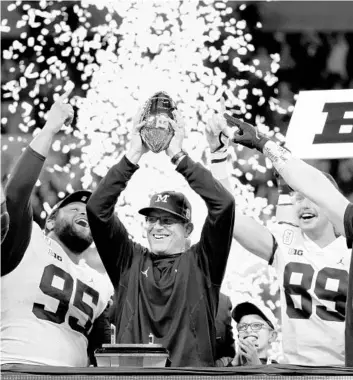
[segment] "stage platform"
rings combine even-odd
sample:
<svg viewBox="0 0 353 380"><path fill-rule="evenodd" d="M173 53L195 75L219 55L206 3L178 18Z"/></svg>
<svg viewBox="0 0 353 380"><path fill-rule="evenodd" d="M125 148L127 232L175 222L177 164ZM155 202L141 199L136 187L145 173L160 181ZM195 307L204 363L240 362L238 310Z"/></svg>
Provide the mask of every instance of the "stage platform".
<svg viewBox="0 0 353 380"><path fill-rule="evenodd" d="M209 379L227 379L234 378L238 380L245 379L257 379L266 378L266 380L305 379L332 379L339 380L353 377L353 367L313 367L289 365L270 365L255 367L209 368L133 368L129 367L113 368L78 368L56 367L12 365L4 365L1 369L1 378L4 380L24 380L33 379L40 380L44 379L63 380L82 380L86 379L91 380L101 380L119 378L119 380L162 380L168 378L168 380L179 380L190 379L194 380Z"/></svg>

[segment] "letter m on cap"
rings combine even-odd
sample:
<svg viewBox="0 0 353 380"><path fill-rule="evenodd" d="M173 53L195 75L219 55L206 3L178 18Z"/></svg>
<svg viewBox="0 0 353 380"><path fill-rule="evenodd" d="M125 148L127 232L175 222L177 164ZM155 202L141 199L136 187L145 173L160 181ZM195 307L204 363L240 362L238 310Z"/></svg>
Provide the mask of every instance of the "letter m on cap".
<svg viewBox="0 0 353 380"><path fill-rule="evenodd" d="M156 198L155 203L161 202L166 203L167 203L167 202L169 195L170 194L163 194L165 195L159 194L158 194Z"/></svg>

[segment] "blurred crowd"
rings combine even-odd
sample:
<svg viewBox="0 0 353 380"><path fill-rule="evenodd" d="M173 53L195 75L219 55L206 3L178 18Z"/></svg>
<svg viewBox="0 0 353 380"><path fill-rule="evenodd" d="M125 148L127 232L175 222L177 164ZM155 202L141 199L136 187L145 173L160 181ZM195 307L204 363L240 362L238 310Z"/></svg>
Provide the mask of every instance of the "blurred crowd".
<svg viewBox="0 0 353 380"><path fill-rule="evenodd" d="M220 57L214 60L205 59L205 66L214 69L218 67L226 74L222 83L226 85L236 80L245 80L247 90L246 105L250 111L242 114L237 106L230 111L256 125L259 115L265 124L277 133L285 135L294 109L297 93L302 90L344 89L353 88L353 33L306 32L296 33L282 32L270 33L260 29L261 19L255 3L247 6L234 6L234 14L247 21L246 31L251 35L254 51L248 50L242 59L244 63L257 68L261 75L251 71L239 72L238 66L232 63L240 57L236 49L229 49L227 61ZM72 94L74 98L85 98L89 90L91 77L83 70L84 65L98 63L97 55L93 48L87 55L78 57L76 62L72 55L64 53L71 41L63 39L57 44L50 24L39 54L35 41L42 41L43 28L29 27L26 39L28 46L24 47L10 35L2 34L1 117L2 150L1 155L1 182L5 184L21 151L29 142L35 129L44 127L44 116L53 102L53 94L61 90L68 78L76 85ZM44 169L32 195L32 203L34 210L34 220L42 227L53 206L68 193L81 188L85 171L81 158L84 141L72 133L60 132L44 165ZM232 174L244 185L249 186L255 197L266 201L271 206L277 205L278 193L277 185L272 169L266 167L265 158L247 148L239 147L236 151ZM247 282L233 287L245 293L249 287L259 293L265 304L273 303L274 314L279 318L277 283L264 270L264 264L257 268L257 260L241 280ZM308 161L314 166L332 175L343 193L349 200L353 202L353 159ZM79 11L71 12L77 2L67 2L67 16L65 20L72 30L76 30L81 22L78 17ZM264 203L255 207L262 221L269 220L274 213L275 207L269 207ZM221 28L220 38L209 45L220 50L229 34ZM127 134L122 135L116 145L122 152L126 149ZM93 190L103 175L91 172L93 180L88 184ZM17 43L16 53L8 57L8 51ZM47 68L54 65L62 75L57 75ZM60 57L60 61L48 63L49 57ZM53 3L53 8L61 9L63 2ZM145 54L152 62L155 55L150 51ZM77 121L76 116L72 127L77 133ZM93 34L87 34L87 41L93 42ZM40 82L36 96L32 93ZM72 104L77 115L78 104ZM237 263L228 267L239 269ZM122 207L130 201L124 198ZM270 83L267 78L272 76L274 80ZM235 276L231 272L233 285ZM248 286L250 279L255 282ZM42 61L37 55L45 57ZM234 90L235 97L240 95ZM226 275L224 284L229 280ZM106 46L103 40L102 49ZM206 154L203 159L207 162Z"/></svg>

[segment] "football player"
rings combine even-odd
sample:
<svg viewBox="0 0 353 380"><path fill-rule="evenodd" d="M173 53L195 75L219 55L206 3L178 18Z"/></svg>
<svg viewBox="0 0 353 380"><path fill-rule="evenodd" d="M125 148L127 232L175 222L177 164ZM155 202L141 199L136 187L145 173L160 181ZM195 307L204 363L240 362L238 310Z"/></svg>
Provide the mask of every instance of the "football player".
<svg viewBox="0 0 353 380"><path fill-rule="evenodd" d="M285 361L290 364L309 365L344 365L344 326L350 253L342 236L337 237L334 227L322 209L298 192L292 198L296 224L281 221L273 228L269 229L248 216L236 211L234 234L235 239L249 251L262 258L275 267L280 285L282 316L283 348ZM223 130L222 135L233 133L226 129L225 120L217 114L208 123L208 137L212 152L212 172L229 189L230 185L225 166L227 157L227 140L220 139L219 132Z"/></svg>
<svg viewBox="0 0 353 380"><path fill-rule="evenodd" d="M257 131L253 126L238 119L231 118L229 123L239 128L239 132L232 137L234 141L250 148L255 148L271 160L276 169L284 179L296 192L301 197L306 197L310 203L324 212L332 223L337 233L346 238L347 247L351 248L353 239L353 206L321 172L297 158L292 156L290 152L270 140ZM345 360L346 366L353 366L353 260L351 260L349 271L349 279L346 309L345 338ZM336 276L336 288L327 293L328 285L328 281L332 278L331 275L336 273L332 272L327 278L327 282L323 293L321 288L316 289L318 295L325 296L327 301L336 302L336 312L338 307L338 303L343 301L341 296L344 289L341 277ZM344 268L346 270L349 264L342 253L343 249L332 249L332 254ZM322 329L320 339L329 332ZM331 244L332 248L338 239L342 240L341 236ZM323 305L321 311L328 311ZM306 224L312 224L309 219ZM329 243L326 248L330 247Z"/></svg>
<svg viewBox="0 0 353 380"><path fill-rule="evenodd" d="M92 238L86 215L86 204L91 194L89 191L79 191L69 195L55 207L46 222L45 233L33 221L30 197L56 133L60 130L64 123L70 123L73 117L73 109L66 101L71 91L66 91L52 106L47 116L46 124L22 154L9 180L6 190L6 200L11 222L8 233L2 245L1 256L1 285L2 289L1 326L1 364L23 364L84 367L89 364L88 354L101 343L110 341L110 328L106 308L111 295L101 275L86 264L82 258L84 251L92 244Z"/></svg>

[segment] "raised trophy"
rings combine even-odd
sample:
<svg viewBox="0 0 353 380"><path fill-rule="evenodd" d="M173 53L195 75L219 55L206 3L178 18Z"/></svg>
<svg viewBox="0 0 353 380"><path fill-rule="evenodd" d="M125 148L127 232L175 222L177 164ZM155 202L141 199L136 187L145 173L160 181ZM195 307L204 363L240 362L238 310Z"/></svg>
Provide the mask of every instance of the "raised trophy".
<svg viewBox="0 0 353 380"><path fill-rule="evenodd" d="M151 151L155 153L158 153L168 148L170 142L174 135L174 131L169 120L170 119L174 120L173 110L176 110L176 106L174 102L166 92L160 91L155 94L150 98L149 98L145 104L140 118L140 122L145 121L145 125L142 127L140 132L142 140Z"/></svg>

